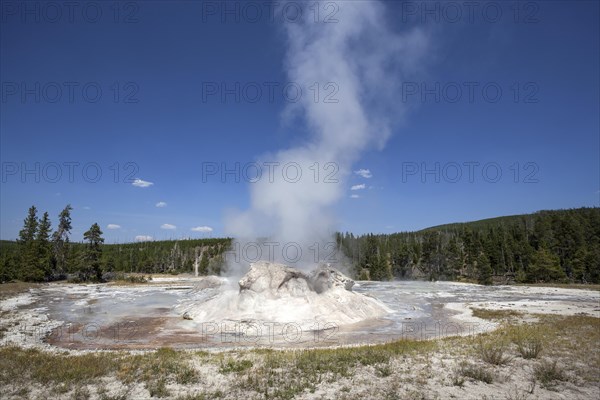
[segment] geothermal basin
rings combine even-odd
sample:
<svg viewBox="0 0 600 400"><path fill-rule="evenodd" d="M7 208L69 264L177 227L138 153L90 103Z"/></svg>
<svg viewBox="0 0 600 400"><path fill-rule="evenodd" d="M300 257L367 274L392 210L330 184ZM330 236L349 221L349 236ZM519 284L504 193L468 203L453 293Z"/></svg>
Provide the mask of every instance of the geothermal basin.
<svg viewBox="0 0 600 400"><path fill-rule="evenodd" d="M472 316L472 308L512 310L522 313L522 318L535 319L535 313L600 316L600 295L598 291L541 287L513 286L486 286L448 282L399 281L391 282L354 282L332 268L324 267L306 274L292 268L268 263L258 263L240 280L217 277L198 277L188 276L156 277L147 284L124 286L109 284L88 285L57 283L45 285L1 302L3 336L0 345L14 344L25 347L46 347L82 350L117 349L153 349L159 347L218 349L253 347L300 348L381 343L403 338L427 340L452 335L466 335L494 329L496 324Z"/></svg>

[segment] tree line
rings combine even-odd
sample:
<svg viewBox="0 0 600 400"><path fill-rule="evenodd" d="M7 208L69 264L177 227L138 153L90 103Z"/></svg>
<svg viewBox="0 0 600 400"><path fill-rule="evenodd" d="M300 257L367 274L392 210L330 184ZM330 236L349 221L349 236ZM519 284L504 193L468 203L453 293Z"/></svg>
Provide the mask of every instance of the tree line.
<svg viewBox="0 0 600 400"><path fill-rule="evenodd" d="M231 239L196 239L118 244L104 244L103 233L96 222L84 233L82 242L71 242L72 221L71 216L72 207L68 205L59 213L57 228L53 232L49 214L45 211L40 218L36 206L30 207L17 241L0 241L0 282L18 280L40 282L67 279L82 281L101 281L112 278L117 272L169 273L192 272L197 268L201 275L219 274L224 262L224 253L230 246Z"/></svg>
<svg viewBox="0 0 600 400"><path fill-rule="evenodd" d="M339 254L344 254L344 261L352 265L355 278L377 280L408 279L446 280L474 282L485 284L520 282L524 283L549 282L600 283L600 208L580 208L569 210L543 211L533 214L503 217L473 222L438 226L419 231L388 234L371 234L355 236L351 233L336 233ZM84 281L108 279L116 273L177 273L198 271L200 275L220 274L225 265L225 256L231 245L231 238L221 238L155 241L119 244L105 244L99 225L94 223L84 234L82 242L70 242L72 206L68 205L59 213L57 228L53 231L47 211L39 219L35 206L29 209L17 241L0 241L0 283L12 280L45 281L73 278Z"/></svg>
<svg viewBox="0 0 600 400"><path fill-rule="evenodd" d="M412 279L474 281L484 284L520 282L524 283L549 282L600 283L600 208L580 208L568 210L542 211L532 214L496 218L468 223L444 225L415 232L376 235L372 234L356 236L350 233L337 233L337 241L340 251L351 261L357 278L377 280Z"/></svg>

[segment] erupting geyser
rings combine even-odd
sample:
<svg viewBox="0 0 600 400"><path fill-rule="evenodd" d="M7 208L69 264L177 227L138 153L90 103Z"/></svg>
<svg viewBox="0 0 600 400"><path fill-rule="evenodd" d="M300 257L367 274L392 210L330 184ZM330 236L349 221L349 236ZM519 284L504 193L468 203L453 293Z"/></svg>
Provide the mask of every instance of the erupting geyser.
<svg viewBox="0 0 600 400"><path fill-rule="evenodd" d="M402 82L421 73L421 60L427 55L428 33L418 27L396 28L388 17L385 4L379 1L349 1L339 5L341 17L331 24L317 23L309 18L283 25L287 36L287 51L284 65L289 81L298 84L303 93L313 93L315 83L335 92L334 98L320 99L305 95L287 104L284 113L286 125L304 122L305 138L292 146L258 158L258 164L273 166L283 173L269 174L269 179L258 179L250 185L250 207L244 211L231 210L226 214L225 231L241 245L255 244L265 238L280 248L299 248L296 264L301 270L279 264L263 262L254 263L239 283L239 288L216 292L212 298L191 304L184 310L196 321L216 322L220 321L293 323L310 329L316 322L346 325L382 316L388 311L383 304L367 296L352 292L353 281L328 266L321 266L311 273L305 272L307 266L327 259L329 244L336 244L334 233L339 229L334 206L346 195L354 164L365 150L382 147L393 132L394 123L401 119L405 110L399 95ZM246 272L247 263L243 262L229 263L228 271L231 275ZM291 262L284 254L275 253L269 260Z"/></svg>
<svg viewBox="0 0 600 400"><path fill-rule="evenodd" d="M304 329L314 329L317 324L325 324L346 325L381 316L387 313L388 309L378 300L352 291L354 281L330 266L322 265L310 273L305 272L280 264L265 262L252 263L248 272L238 283L239 289L233 288L221 291L215 296L204 302L188 304L183 308L193 320L200 323L210 322L215 323L225 322L246 323L276 323L280 324L293 323Z"/></svg>

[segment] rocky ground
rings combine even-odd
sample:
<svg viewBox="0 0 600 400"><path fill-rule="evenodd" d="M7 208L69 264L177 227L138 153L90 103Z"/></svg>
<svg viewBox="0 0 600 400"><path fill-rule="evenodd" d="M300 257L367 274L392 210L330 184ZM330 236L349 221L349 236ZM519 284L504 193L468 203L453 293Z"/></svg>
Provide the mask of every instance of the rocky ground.
<svg viewBox="0 0 600 400"><path fill-rule="evenodd" d="M485 301L453 302L447 304L459 320L485 322L494 329L482 334L419 340L403 339L384 344L318 349L173 349L165 346L155 350L65 350L47 343L44 336L60 322L51 320L35 304L39 286L30 291L26 286L17 289L0 284L0 398L15 399L57 398L62 399L146 399L153 398L198 399L220 398L225 399L356 399L600 399L600 292L565 288L517 287L495 288L495 294ZM241 281L238 291L255 301L261 292L269 298L313 294L347 292L351 283L332 272L298 275L292 270L274 276L256 273ZM528 300L503 299L503 292L524 295ZM25 324L36 329L23 331L19 326ZM91 285L84 290L96 291L95 286Z"/></svg>

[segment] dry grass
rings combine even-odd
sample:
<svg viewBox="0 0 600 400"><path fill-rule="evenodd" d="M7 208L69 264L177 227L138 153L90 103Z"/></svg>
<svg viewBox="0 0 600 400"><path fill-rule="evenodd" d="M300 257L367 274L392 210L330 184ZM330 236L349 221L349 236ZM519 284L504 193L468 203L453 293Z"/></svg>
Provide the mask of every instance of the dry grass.
<svg viewBox="0 0 600 400"><path fill-rule="evenodd" d="M492 365L504 365L509 363L513 358L508 353L508 344L505 338L492 336L488 338L479 338L476 349L478 354L483 361Z"/></svg>
<svg viewBox="0 0 600 400"><path fill-rule="evenodd" d="M515 286L541 287L561 288L568 289L572 289L591 290L600 291L600 284L582 284L570 283L572 284L566 283L529 283L525 284L516 284Z"/></svg>
<svg viewBox="0 0 600 400"><path fill-rule="evenodd" d="M529 325L523 325L521 326L516 326L511 333L512 340L516 345L518 351L522 358L527 359L534 359L539 357L544 347L544 339L542 333L538 327Z"/></svg>
<svg viewBox="0 0 600 400"><path fill-rule="evenodd" d="M494 379L493 374L489 369L475 364L464 361L459 366L455 372L455 380L454 382L455 386L462 386L464 382L459 380L461 379L456 377L463 377L471 379L475 381L480 381L489 384L493 383Z"/></svg>
<svg viewBox="0 0 600 400"><path fill-rule="evenodd" d="M37 288L44 285L39 283L23 282L18 281L14 282L4 283L0 284L0 300L7 298L13 297L23 292L25 292L32 288Z"/></svg>
<svg viewBox="0 0 600 400"><path fill-rule="evenodd" d="M472 308L472 312L475 317L488 320L510 320L514 318L518 318L523 316L523 313L517 311L511 310L497 310L476 308Z"/></svg>
<svg viewBox="0 0 600 400"><path fill-rule="evenodd" d="M143 274L133 274L117 273L114 279L109 282L109 285L114 286L128 286L146 284L150 283L152 280L152 275L147 276Z"/></svg>
<svg viewBox="0 0 600 400"><path fill-rule="evenodd" d="M534 377L540 382L542 386L547 387L552 387L558 382L567 380L567 376L556 360L553 361L543 360L541 362L534 366Z"/></svg>

